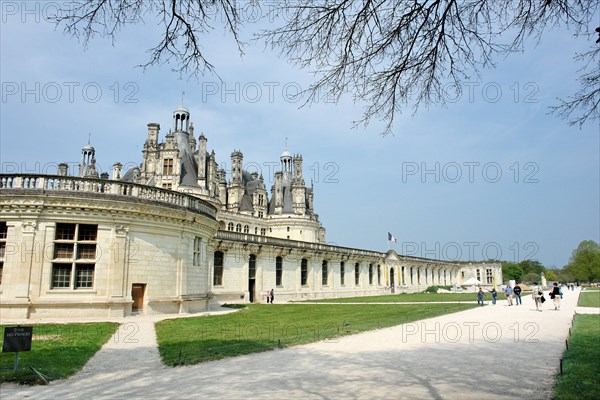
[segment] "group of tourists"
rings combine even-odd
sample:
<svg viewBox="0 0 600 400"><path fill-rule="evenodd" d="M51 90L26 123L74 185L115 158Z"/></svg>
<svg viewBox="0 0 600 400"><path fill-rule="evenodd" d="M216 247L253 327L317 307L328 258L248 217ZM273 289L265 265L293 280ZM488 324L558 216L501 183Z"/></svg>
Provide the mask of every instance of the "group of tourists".
<svg viewBox="0 0 600 400"><path fill-rule="evenodd" d="M518 283L513 287L509 284L504 289L503 291L509 306L513 306L513 294L515 301L515 305L522 305L522 296L521 298L522 289ZM543 287L536 282L534 282L532 288L532 297L536 306L536 310L542 311L542 305L546 300L543 291ZM550 298L553 300L555 310L560 310L561 301L563 296L563 292L557 282L554 282L552 288L549 293ZM484 305L484 293L481 287L477 293L478 304L482 306ZM492 305L496 304L498 294L495 288L491 289L492 301Z"/></svg>

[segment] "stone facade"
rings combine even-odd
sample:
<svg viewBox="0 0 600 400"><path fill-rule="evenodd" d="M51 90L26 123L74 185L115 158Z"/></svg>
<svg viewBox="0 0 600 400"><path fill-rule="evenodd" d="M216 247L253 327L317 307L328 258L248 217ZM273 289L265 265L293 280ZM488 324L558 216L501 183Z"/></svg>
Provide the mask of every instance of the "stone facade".
<svg viewBox="0 0 600 400"><path fill-rule="evenodd" d="M305 186L302 171L302 155L293 156L286 148L281 156L281 170L275 172L269 196L262 176L243 170L243 153L232 151L229 182L224 169L219 169L214 151L208 152L205 135L194 138L189 111L182 105L173 114L173 129L159 142L160 125L150 122L140 165L123 173L121 163L114 163L111 180L106 173L98 178L94 148L89 143L83 147L78 177L67 176L66 164L59 164L58 175L0 175L0 306L2 319L71 316L119 316L133 313L191 313L207 309L209 302L264 302L267 291L273 289L278 301L422 291L429 286L455 286L475 276L487 289L502 282L500 263L457 263L398 255L395 251L379 252L325 244L325 232L313 207L314 188Z"/></svg>

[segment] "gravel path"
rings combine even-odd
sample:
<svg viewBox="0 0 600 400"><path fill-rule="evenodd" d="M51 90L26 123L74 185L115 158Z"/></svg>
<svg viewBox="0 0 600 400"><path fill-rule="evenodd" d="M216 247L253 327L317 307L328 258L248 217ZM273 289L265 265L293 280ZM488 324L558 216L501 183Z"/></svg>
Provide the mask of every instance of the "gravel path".
<svg viewBox="0 0 600 400"><path fill-rule="evenodd" d="M579 291L567 291L563 300L562 310L555 311L551 301L546 302L543 313L536 311L531 298L525 297L523 306L489 305L471 310L327 341L179 368L164 368L159 361L153 325L157 318L139 317L127 318L117 333L90 361L82 371L70 379L54 382L47 386L26 387L13 384L0 385L0 395L4 398L148 398L199 398L232 399L249 398L272 399L480 399L492 396L544 399L550 398L552 386L574 313Z"/></svg>

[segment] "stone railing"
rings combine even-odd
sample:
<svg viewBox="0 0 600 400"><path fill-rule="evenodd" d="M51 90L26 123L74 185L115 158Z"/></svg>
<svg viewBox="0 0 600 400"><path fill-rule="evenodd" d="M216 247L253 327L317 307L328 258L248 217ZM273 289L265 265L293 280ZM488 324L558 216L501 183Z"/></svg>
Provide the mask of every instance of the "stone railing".
<svg viewBox="0 0 600 400"><path fill-rule="evenodd" d="M205 201L191 195L170 190L133 183L101 179L51 175L15 174L0 174L0 194L4 189L21 190L32 190L87 193L122 196L165 203L189 209L216 218L216 208Z"/></svg>
<svg viewBox="0 0 600 400"><path fill-rule="evenodd" d="M357 249L338 246L328 244L307 242L264 236L219 230L215 236L215 240L221 240L274 246L290 248L298 250L316 251L320 252L335 253L341 254L353 257L358 257L381 258L385 256L385 253L367 250Z"/></svg>

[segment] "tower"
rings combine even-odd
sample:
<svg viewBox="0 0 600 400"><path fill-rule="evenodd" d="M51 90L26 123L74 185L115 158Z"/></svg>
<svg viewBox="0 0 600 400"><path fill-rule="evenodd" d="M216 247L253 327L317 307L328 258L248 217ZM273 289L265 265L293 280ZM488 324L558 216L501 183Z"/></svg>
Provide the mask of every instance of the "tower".
<svg viewBox="0 0 600 400"><path fill-rule="evenodd" d="M306 212L306 192L305 183L302 174L302 156L298 154L294 156L293 161L293 174L294 176L292 186L292 206L294 214L300 215L304 215Z"/></svg>
<svg viewBox="0 0 600 400"><path fill-rule="evenodd" d="M207 149L206 151L207 145L207 139L202 132L199 137L198 162L197 184L203 189L207 188L207 181L206 183L207 175Z"/></svg>
<svg viewBox="0 0 600 400"><path fill-rule="evenodd" d="M236 150L231 153L231 177L228 190L227 209L231 211L239 211L239 207L244 193L244 189L242 175L243 155L241 151Z"/></svg>
<svg viewBox="0 0 600 400"><path fill-rule="evenodd" d="M98 178L98 173L96 169L95 151L94 147L90 145L89 141L87 142L89 143L82 148L82 156L81 161L79 165L79 173L80 177L89 178Z"/></svg>

